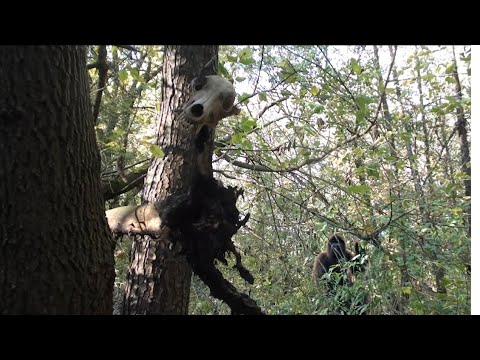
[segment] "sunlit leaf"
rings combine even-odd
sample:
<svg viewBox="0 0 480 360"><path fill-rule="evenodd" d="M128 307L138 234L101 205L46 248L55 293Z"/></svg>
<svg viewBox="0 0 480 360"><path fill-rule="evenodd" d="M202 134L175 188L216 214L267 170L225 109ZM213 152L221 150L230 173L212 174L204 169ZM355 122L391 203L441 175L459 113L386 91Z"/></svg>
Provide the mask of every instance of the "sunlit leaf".
<svg viewBox="0 0 480 360"><path fill-rule="evenodd" d="M410 295L412 292L412 288L410 287L402 287L401 290L402 294Z"/></svg>
<svg viewBox="0 0 480 360"><path fill-rule="evenodd" d="M247 93L242 93L242 94L238 96L238 101L244 104L248 104L250 96L252 95Z"/></svg>
<svg viewBox="0 0 480 360"><path fill-rule="evenodd" d="M118 77L121 82L124 83L127 81L128 77L128 71L125 69L123 69L118 72Z"/></svg>
<svg viewBox="0 0 480 360"><path fill-rule="evenodd" d="M240 59L245 58L251 57L253 53L251 49L249 48L245 48L241 50L237 53L237 54Z"/></svg>
<svg viewBox="0 0 480 360"><path fill-rule="evenodd" d="M154 157L161 158L164 156L164 151L158 145L154 144L150 144L149 148L151 153Z"/></svg>
<svg viewBox="0 0 480 360"><path fill-rule="evenodd" d="M130 71L131 76L136 80L141 83L145 83L145 81L142 76L140 76L138 69L134 68L131 68Z"/></svg>
<svg viewBox="0 0 480 360"><path fill-rule="evenodd" d="M362 72L362 68L356 59L352 58L351 57L350 63L351 69L358 75Z"/></svg>
<svg viewBox="0 0 480 360"><path fill-rule="evenodd" d="M254 63L254 59L251 57L248 57L244 58L240 58L239 62L245 65L249 65L253 63Z"/></svg>
<svg viewBox="0 0 480 360"><path fill-rule="evenodd" d="M312 86L310 90L310 91L313 96L317 96L320 90L315 86Z"/></svg>
<svg viewBox="0 0 480 360"><path fill-rule="evenodd" d="M247 117L243 117L240 124L240 127L243 131L248 132L252 130L252 129L256 127L256 122L253 118Z"/></svg>
<svg viewBox="0 0 480 360"><path fill-rule="evenodd" d="M454 72L455 66L455 65L453 62L449 64L446 68L445 72L446 74L450 74Z"/></svg>
<svg viewBox="0 0 480 360"><path fill-rule="evenodd" d="M370 192L371 190L369 186L365 185L353 185L348 187L347 191L352 194L366 194Z"/></svg>

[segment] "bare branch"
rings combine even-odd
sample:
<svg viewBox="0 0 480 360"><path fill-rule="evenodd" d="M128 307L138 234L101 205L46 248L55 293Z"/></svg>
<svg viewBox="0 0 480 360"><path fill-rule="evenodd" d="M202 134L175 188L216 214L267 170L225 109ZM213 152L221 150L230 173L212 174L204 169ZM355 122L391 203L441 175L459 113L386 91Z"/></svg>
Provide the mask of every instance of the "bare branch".
<svg viewBox="0 0 480 360"><path fill-rule="evenodd" d="M255 92L257 88L261 72L261 71L263 64L264 54L264 50L265 46L263 45L262 44L261 59L259 67L257 79L255 84L253 92L255 93Z"/></svg>
<svg viewBox="0 0 480 360"><path fill-rule="evenodd" d="M96 96L93 109L93 115L95 124L97 124L100 108L103 91L106 84L107 78L108 67L106 59L107 55L106 45L100 45L99 48L98 58L97 62L98 66L97 67L99 76L98 81L97 93Z"/></svg>
<svg viewBox="0 0 480 360"><path fill-rule="evenodd" d="M100 64L98 62L94 62L96 63L87 64L87 69L89 69L98 68Z"/></svg>
<svg viewBox="0 0 480 360"><path fill-rule="evenodd" d="M130 173L126 175L124 180L121 179L120 176L115 180L111 181L103 181L102 186L102 192L104 201L106 201L114 198L135 188L139 188L140 189L143 185L143 180L146 175L148 170L148 166L139 171Z"/></svg>
<svg viewBox="0 0 480 360"><path fill-rule="evenodd" d="M277 100L265 106L260 112L257 116L257 118L261 118L267 110L274 106L279 104L284 101L288 99L288 97L284 97Z"/></svg>
<svg viewBox="0 0 480 360"><path fill-rule="evenodd" d="M131 45L114 45L120 48L122 48L133 51L138 52L139 52L139 50L133 46Z"/></svg>

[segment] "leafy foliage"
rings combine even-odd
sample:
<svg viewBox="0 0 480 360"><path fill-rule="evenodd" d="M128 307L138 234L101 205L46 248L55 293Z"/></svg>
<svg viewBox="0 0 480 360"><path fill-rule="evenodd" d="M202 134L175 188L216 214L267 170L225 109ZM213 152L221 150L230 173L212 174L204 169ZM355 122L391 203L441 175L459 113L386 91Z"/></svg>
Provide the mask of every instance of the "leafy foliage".
<svg viewBox="0 0 480 360"><path fill-rule="evenodd" d="M245 263L255 277L254 285L245 284L243 288L270 314L324 314L335 313L358 314L464 314L470 312L470 276L464 268L470 263L469 198L465 196L464 181L469 178L462 168L461 141L457 133L458 108L462 110L470 123L470 47L455 47L456 60L450 47L427 46L415 47L251 46L222 46L218 73L234 81L242 113L221 121L216 132L217 148L214 155L214 168L223 183L243 187L246 193L240 209L251 214L248 224L235 236ZM137 46L138 52L108 46L110 69L97 128L104 178L115 172L117 160L123 156L126 166L162 154L151 136L161 101L157 76L162 58L158 46ZM314 256L324 249L327 237L336 231L343 232L351 247L355 238L366 238L380 228L379 244L363 240L370 258L367 272L357 276L354 286L339 289L333 297L313 285L310 274ZM227 307L209 296L207 288L195 278L192 285L190 310L191 314L227 314ZM110 206L138 201L137 189L118 197ZM368 295L370 303L363 307L342 307L346 298L352 304ZM96 91L97 70L90 69L92 97ZM96 50L92 47L89 62L95 62ZM234 270L224 269L232 277L238 276ZM457 95L457 85L462 88L462 98Z"/></svg>

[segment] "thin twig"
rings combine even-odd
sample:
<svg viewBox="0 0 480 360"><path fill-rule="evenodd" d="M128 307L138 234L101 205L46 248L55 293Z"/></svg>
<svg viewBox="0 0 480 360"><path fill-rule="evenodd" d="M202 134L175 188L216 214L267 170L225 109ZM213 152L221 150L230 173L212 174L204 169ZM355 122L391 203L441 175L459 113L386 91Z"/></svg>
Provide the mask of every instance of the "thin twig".
<svg viewBox="0 0 480 360"><path fill-rule="evenodd" d="M259 81L260 76L262 67L263 66L264 50L264 45L262 45L261 58L260 64L259 67L257 79L255 84L253 92L255 92L257 88Z"/></svg>

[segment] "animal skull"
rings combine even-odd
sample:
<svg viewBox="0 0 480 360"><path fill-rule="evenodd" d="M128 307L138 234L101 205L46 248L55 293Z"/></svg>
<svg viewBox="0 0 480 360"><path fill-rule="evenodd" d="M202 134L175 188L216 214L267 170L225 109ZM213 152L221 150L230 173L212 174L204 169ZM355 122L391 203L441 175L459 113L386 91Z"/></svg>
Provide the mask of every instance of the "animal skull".
<svg viewBox="0 0 480 360"><path fill-rule="evenodd" d="M231 82L220 76L214 75L209 76L201 76L193 80L192 85L192 94L189 100L184 107L182 114L185 119L191 123L199 125L206 125L211 128L215 128L219 121L226 117L240 113L240 109L234 105L236 95L234 87Z"/></svg>

